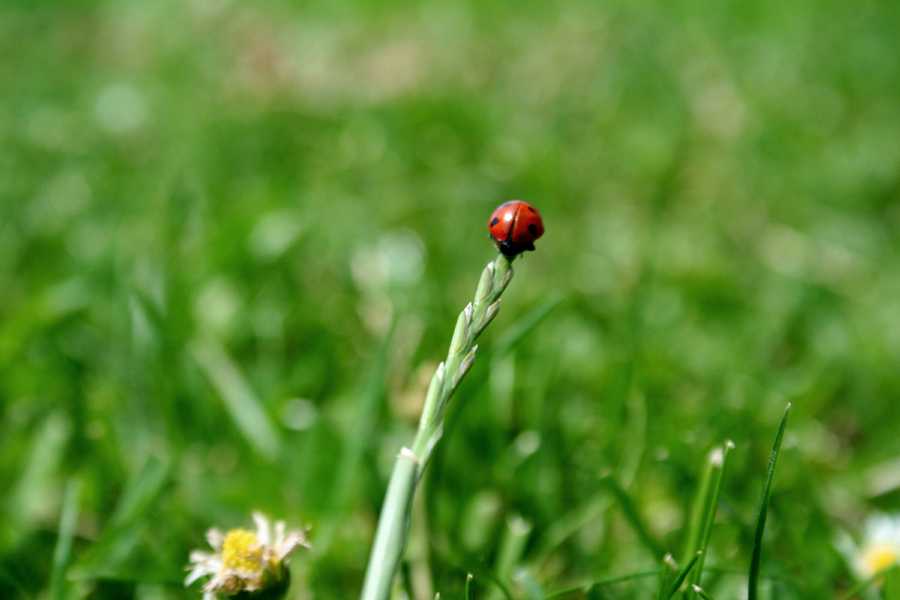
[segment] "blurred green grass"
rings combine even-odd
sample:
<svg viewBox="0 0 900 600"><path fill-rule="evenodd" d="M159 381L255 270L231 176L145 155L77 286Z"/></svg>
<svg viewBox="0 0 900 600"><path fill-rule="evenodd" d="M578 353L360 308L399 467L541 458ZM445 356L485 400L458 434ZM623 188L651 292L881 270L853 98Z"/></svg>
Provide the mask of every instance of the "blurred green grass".
<svg viewBox="0 0 900 600"><path fill-rule="evenodd" d="M542 211L548 233L522 261L477 362L450 409L445 437L425 485L414 527L411 572L431 574L433 589L460 598L470 571L481 594L508 516L520 515L533 525L513 592L519 599L656 566L600 480L611 473L634 501L650 532L678 556L706 454L715 444L735 440L706 571L720 573L710 590L718 598L730 596L748 562L755 505L775 427L787 401L795 403L775 481L763 560L764 585L781 598L822 598L852 586L852 577L831 544L835 530L855 531L869 511L897 509L900 330L900 49L897 2L671 2L311 3L159 2L5 2L0 8L0 408L0 597L47 597L66 483L81 482L71 568L62 593L99 598L197 597L180 586L183 565L207 527L248 525L252 508L311 529L315 553L295 559L295 598L357 595L392 456L412 435L426 374L445 353L453 323L494 253L484 226L495 205L512 198L526 199ZM554 307L511 347L503 343L536 309ZM655 586L635 583L604 589L612 597L637 597Z"/></svg>

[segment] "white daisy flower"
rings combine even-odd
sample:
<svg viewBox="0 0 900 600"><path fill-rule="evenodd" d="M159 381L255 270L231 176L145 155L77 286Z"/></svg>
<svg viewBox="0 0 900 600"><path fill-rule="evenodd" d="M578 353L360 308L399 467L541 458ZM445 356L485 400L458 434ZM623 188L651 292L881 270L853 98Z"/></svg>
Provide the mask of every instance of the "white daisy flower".
<svg viewBox="0 0 900 600"><path fill-rule="evenodd" d="M841 553L856 576L861 580L866 580L887 568L900 563L900 514L874 514L867 518L864 527L862 542L858 547L847 533L839 532L835 539L835 545Z"/></svg>
<svg viewBox="0 0 900 600"><path fill-rule="evenodd" d="M864 537L855 566L856 570L865 576L869 577L893 565L900 563L900 514L889 515L879 514L871 516L866 520Z"/></svg>
<svg viewBox="0 0 900 600"><path fill-rule="evenodd" d="M285 567L294 551L303 546L310 549L305 530L295 530L287 532L283 521L276 522L273 530L267 518L258 512L254 512L252 517L258 529L254 532L244 529L233 529L224 534L214 527L208 531L206 537L215 552L211 553L196 550L190 553L188 568L190 572L185 581L186 587L205 575L212 578L203 585L204 600L215 600L215 594L233 595L242 592L254 592L280 587L286 591L290 574Z"/></svg>

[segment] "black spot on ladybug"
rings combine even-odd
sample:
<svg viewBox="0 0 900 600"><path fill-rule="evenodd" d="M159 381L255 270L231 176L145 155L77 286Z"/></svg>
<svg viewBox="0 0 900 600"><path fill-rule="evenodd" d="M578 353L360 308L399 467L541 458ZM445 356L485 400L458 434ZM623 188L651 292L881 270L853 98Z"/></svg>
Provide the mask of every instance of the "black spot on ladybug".
<svg viewBox="0 0 900 600"><path fill-rule="evenodd" d="M527 228L531 235L536 237L538 234L538 228L533 224L529 224Z"/></svg>
<svg viewBox="0 0 900 600"><path fill-rule="evenodd" d="M536 211L532 206L528 205L526 207L528 211L529 211L532 213L536 213Z"/></svg>
<svg viewBox="0 0 900 600"><path fill-rule="evenodd" d="M494 226L499 222L499 218L498 217L494 217L491 221L490 225L493 227Z"/></svg>
<svg viewBox="0 0 900 600"><path fill-rule="evenodd" d="M509 201L499 206L498 209L501 208L508 206L514 203L516 201Z"/></svg>

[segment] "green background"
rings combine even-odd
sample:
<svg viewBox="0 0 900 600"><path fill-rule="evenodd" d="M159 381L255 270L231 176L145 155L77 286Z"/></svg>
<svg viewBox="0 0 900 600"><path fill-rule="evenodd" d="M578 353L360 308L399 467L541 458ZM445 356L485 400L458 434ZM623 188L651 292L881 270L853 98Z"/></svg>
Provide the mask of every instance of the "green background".
<svg viewBox="0 0 900 600"><path fill-rule="evenodd" d="M5 1L0 7L0 592L2 598L199 598L180 584L190 548L203 547L206 528L248 526L253 508L296 527L310 524L314 552L294 556L292 598L354 598L358 592L393 455L412 439L424 386L446 350L457 314L473 296L481 270L495 255L485 224L498 203L526 199L542 212L547 233L521 261L471 371L450 407L444 440L420 490L407 572L419 597L461 598L467 572L476 573L476 595L487 597L507 519L519 514L532 528L505 581L516 600L658 566L602 478L612 475L630 497L651 538L678 557L707 452L727 439L734 441L704 582L718 598L734 597L746 578L757 499L777 424L788 401L794 405L774 485L763 559L763 589L777 598L829 598L855 581L832 541L840 530L856 536L867 514L898 506L900 439L895 405L900 391L900 3L889 0L454 2ZM647 579L603 588L601 598L649 597L656 582ZM73 547L58 543L61 513L67 506Z"/></svg>

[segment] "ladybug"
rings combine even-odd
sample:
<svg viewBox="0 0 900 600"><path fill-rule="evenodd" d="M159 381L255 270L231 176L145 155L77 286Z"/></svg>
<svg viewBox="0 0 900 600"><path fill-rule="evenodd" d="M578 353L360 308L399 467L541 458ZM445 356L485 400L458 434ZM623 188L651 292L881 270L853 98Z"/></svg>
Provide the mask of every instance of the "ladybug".
<svg viewBox="0 0 900 600"><path fill-rule="evenodd" d="M490 218L488 226L491 237L501 252L508 257L514 257L523 251L535 249L533 242L544 234L544 228L541 216L535 208L528 203L518 200L513 200L500 205L494 212Z"/></svg>

